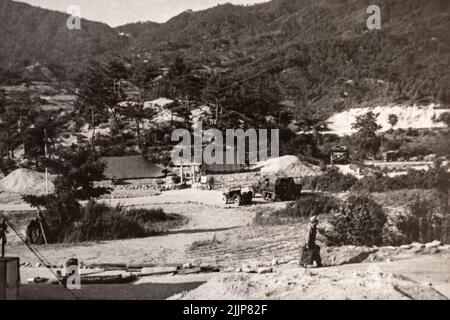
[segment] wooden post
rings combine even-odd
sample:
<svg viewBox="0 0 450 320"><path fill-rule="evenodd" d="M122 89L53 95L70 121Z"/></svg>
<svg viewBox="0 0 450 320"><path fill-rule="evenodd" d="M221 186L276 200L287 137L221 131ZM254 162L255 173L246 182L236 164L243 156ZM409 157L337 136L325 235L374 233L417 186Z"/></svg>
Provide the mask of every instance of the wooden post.
<svg viewBox="0 0 450 320"><path fill-rule="evenodd" d="M45 232L41 221L39 221L40 228L44 239L45 245L49 245L48 244Z"/></svg>
<svg viewBox="0 0 450 320"><path fill-rule="evenodd" d="M47 132L45 128L44 129L44 135L45 139L44 144L44 156L46 160L48 157L47 140ZM45 176L46 190L46 194L49 195L49 190L48 173L48 169L46 164L45 169Z"/></svg>
<svg viewBox="0 0 450 320"><path fill-rule="evenodd" d="M95 147L94 143L95 135L95 118L94 109L92 106L91 110L92 126L92 133L91 142L94 153L95 151Z"/></svg>
<svg viewBox="0 0 450 320"><path fill-rule="evenodd" d="M0 300L19 300L20 275L20 262L19 258L15 257L10 257L6 258L0 258Z"/></svg>
<svg viewBox="0 0 450 320"><path fill-rule="evenodd" d="M181 164L180 171L181 183L182 185L184 181L183 176L183 164Z"/></svg>

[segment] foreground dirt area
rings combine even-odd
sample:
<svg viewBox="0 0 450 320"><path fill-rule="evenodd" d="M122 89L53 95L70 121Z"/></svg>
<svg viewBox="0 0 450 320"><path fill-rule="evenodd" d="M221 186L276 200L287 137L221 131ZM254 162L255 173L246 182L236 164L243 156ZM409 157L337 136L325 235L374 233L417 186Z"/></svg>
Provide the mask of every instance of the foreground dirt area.
<svg viewBox="0 0 450 320"><path fill-rule="evenodd" d="M330 267L306 269L290 263L272 267L272 272L265 274L234 272L228 272L182 275L164 275L143 277L131 284L103 285L83 285L81 289L70 292L58 285L26 284L26 278L35 276L48 277L52 276L47 268L22 268L21 274L23 281L21 292L21 299L180 299L230 299L234 300L257 299L343 299L388 299L417 300L428 299L445 300L450 297L449 272L450 255L446 253L389 262L381 262L354 264ZM84 272L98 274L98 270L84 270ZM104 272L101 274L111 274L114 272Z"/></svg>
<svg viewBox="0 0 450 320"><path fill-rule="evenodd" d="M213 278L203 285L191 291L175 295L170 299L186 299L190 300L221 299L239 300L252 299L258 300L265 299L290 299L313 300L322 299L326 300L383 299L394 300L412 299L417 300L428 299L444 300L448 298L431 285L424 285L402 274L395 274L385 271L389 267L372 264L363 264L359 268L347 267L338 267L315 269L306 269L292 266L278 269L273 273L265 274L246 274L238 273L224 274ZM400 267L401 263L396 263L396 268Z"/></svg>
<svg viewBox="0 0 450 320"><path fill-rule="evenodd" d="M82 299L165 299L171 296L176 299L335 299L441 299L450 296L450 247L437 245L426 246L418 244L412 246L375 248L357 248L352 246L331 248L322 247L323 260L329 267L306 270L295 264L300 246L305 242L306 226L303 222L292 223L288 225L258 226L251 223L256 212L276 210L285 207L287 203L270 204L258 199L254 205L238 207L222 204L221 193L216 191L176 190L148 197L121 199L106 199L113 205L120 202L126 206L149 207L161 207L168 213L178 213L189 219L186 224L165 234L148 238L59 245L40 246L36 248L56 267L61 268L67 259L75 257L85 266L97 264L152 265L160 266L209 265L220 267L220 272L183 275L158 275L141 277L134 284L112 285L90 285L75 293ZM10 235L10 242L7 247L8 255L20 257L22 263L21 276L23 284L22 299L52 298L68 299L73 298L63 289L55 285L27 285L27 279L35 277L54 277L49 270L38 265L38 260L19 240ZM87 268L81 272L101 274L105 271ZM267 274L257 274L261 269Z"/></svg>

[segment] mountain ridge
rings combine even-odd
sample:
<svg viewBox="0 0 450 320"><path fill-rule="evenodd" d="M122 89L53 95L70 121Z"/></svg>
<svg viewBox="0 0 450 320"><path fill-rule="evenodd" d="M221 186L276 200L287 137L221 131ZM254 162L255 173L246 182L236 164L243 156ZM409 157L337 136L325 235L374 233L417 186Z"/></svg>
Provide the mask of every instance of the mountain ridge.
<svg viewBox="0 0 450 320"><path fill-rule="evenodd" d="M305 109L318 107L337 111L356 105L410 101L419 103L440 102L450 105L450 32L450 2L445 0L379 0L382 16L382 30L368 30L366 26L367 7L372 4L370 0L343 0L339 1L319 0L276 0L251 6L226 4L195 12L185 11L164 23L142 22L111 28L104 24L83 20L81 33L73 35L64 29L67 15L29 6L25 7L9 0L0 0L0 38L7 40L0 50L0 66L19 62L68 64L77 70L88 59L107 59L112 56L144 57L166 66L179 56L196 65L218 65L226 68L231 82L239 83L256 74L262 74L253 81L263 81L272 83L271 89L278 91L283 98L294 100L296 105L302 105ZM16 19L21 11L34 19ZM15 10L12 14L5 14L8 7ZM13 38L8 31L21 34ZM4 26L9 21L13 26Z"/></svg>

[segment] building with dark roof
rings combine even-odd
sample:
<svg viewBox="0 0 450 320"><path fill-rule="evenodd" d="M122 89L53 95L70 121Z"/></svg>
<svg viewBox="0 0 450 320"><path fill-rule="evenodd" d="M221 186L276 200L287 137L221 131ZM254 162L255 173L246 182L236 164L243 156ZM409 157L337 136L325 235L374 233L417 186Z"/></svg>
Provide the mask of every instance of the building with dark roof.
<svg viewBox="0 0 450 320"><path fill-rule="evenodd" d="M150 162L141 155L134 156L112 157L103 157L102 160L106 165L104 173L105 177L109 180L114 179L135 179L156 178L160 178L165 176L164 167L160 165L156 164Z"/></svg>

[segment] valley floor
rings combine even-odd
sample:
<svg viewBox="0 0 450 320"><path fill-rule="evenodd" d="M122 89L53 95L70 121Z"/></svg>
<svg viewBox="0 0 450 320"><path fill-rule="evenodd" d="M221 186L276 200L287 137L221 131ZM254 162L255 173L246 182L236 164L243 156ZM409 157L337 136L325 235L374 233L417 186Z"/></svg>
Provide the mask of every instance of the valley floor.
<svg viewBox="0 0 450 320"><path fill-rule="evenodd" d="M286 203L266 203L260 200L250 206L224 205L221 201L221 193L216 191L178 190L166 192L156 196L127 199L113 199L104 201L121 202L126 206L161 207L168 213L178 213L188 218L187 224L161 235L147 238L58 245L39 246L38 250L51 262L59 267L69 258L76 257L85 265L108 263L172 265L181 265L186 263L215 265L221 267L220 273L142 277L132 285L86 286L79 293L81 298L97 298L112 299L121 298L164 299L181 292L194 289L206 281L220 281L220 277L229 277L226 281L241 283L263 277L270 288L273 284L271 280L288 281L293 276L303 277L305 270L292 263L298 256L299 249L306 239L306 225L300 222L287 225L256 226L252 222L256 212L281 209ZM309 285L319 285L340 282L361 271L361 281L371 280L365 273L370 266L377 266L385 273L393 273L412 279L414 284L407 282L406 287L418 294L411 298L443 298L430 288L436 289L445 296L450 297L450 249L447 245L444 250L424 251L412 249L398 250L389 247L369 256L371 248L362 250L367 253L359 264L338 265L319 269L311 269L314 274L321 274L328 280L316 283L312 277ZM38 261L25 246L11 236L11 240L7 248L8 256L17 256L28 265L21 268L23 286L22 294L24 299L58 297L59 287L54 285L26 285L27 278L39 276L53 278L47 269L34 266ZM323 247L322 254L326 262L333 261L337 264L362 253L351 247L331 249ZM355 298L359 294L361 299L399 298L392 286L406 285L389 283L389 289L382 295L366 295L362 290L346 298ZM275 262L272 274L253 274L238 272L242 266L262 265L271 266ZM297 299L317 298L313 293L302 296L301 291L290 294L286 292L270 295L265 298L288 298ZM201 286L198 292L193 290L191 298L207 299L215 296L206 296ZM345 298L345 287L340 288L335 298ZM261 293L249 293L248 297L261 298ZM238 295L227 298L245 298ZM277 293L283 288L273 288ZM324 294L324 298L332 298Z"/></svg>

